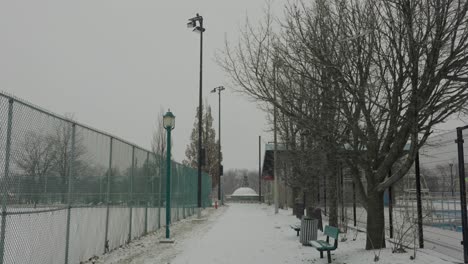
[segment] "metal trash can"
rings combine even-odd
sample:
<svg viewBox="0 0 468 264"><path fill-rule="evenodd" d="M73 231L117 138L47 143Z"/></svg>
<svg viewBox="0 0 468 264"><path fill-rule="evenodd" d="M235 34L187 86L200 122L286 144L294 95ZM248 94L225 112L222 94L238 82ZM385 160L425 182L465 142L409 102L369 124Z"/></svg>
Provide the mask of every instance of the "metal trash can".
<svg viewBox="0 0 468 264"><path fill-rule="evenodd" d="M306 217L301 218L301 223L300 242L304 245L310 246L309 245L309 241L312 240L316 240L317 238L318 223L318 219L314 219Z"/></svg>

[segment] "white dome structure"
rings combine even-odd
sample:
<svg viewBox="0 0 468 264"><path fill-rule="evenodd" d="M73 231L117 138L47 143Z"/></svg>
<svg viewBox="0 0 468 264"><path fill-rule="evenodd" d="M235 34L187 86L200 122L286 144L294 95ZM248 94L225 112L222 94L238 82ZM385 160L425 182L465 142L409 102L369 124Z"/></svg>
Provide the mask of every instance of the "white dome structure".
<svg viewBox="0 0 468 264"><path fill-rule="evenodd" d="M258 197L258 195L255 190L252 189L248 187L240 187L233 192L231 196L233 197L240 196L253 196Z"/></svg>
<svg viewBox="0 0 468 264"><path fill-rule="evenodd" d="M229 201L238 202L245 202L249 203L254 202L258 202L259 198L259 196L256 191L251 188L247 187L240 187L233 192L232 195L228 195L227 197Z"/></svg>
<svg viewBox="0 0 468 264"><path fill-rule="evenodd" d="M249 186L247 175L244 175L244 177L242 187L238 188L230 195L226 195L226 197L229 201L240 202L245 202L249 203L253 202L257 202L261 199L260 198L256 191L251 188L247 187Z"/></svg>

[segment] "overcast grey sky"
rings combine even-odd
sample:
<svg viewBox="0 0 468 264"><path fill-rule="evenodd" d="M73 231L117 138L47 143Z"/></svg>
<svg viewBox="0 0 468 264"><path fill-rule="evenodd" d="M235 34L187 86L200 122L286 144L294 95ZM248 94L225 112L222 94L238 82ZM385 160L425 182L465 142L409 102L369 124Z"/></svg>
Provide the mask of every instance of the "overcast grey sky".
<svg viewBox="0 0 468 264"><path fill-rule="evenodd" d="M222 138L225 168L241 168L256 169L258 165L258 135L262 135L264 142L270 141L272 137L266 133L267 127L265 116L248 98L233 93L226 75L214 61L215 52L223 48L225 36L231 41L237 41L239 29L244 23L247 14L252 22L261 19L265 8L265 0L205 0L189 1L121 0L77 0L73 1L55 0L16 0L0 2L0 89L13 94L59 114L73 113L78 121L108 132L149 149L155 121L161 107L170 108L176 116L174 156L178 162L184 158L195 116L195 109L198 104L199 36L186 27L187 20L198 12L204 17L207 30L204 35L204 96L213 108L216 130L218 109L217 95L208 93L213 88L222 84L228 88L222 95ZM441 126L441 132L454 128L462 122L450 122ZM276 0L273 7L278 12L285 1Z"/></svg>
<svg viewBox="0 0 468 264"><path fill-rule="evenodd" d="M187 19L198 13L203 16L206 29L204 36L204 96L212 107L217 131L218 104L217 95L209 93L212 88L224 84L228 89L222 93L222 139L226 168L258 169L258 136L262 135L268 142L265 114L244 96L233 93L226 75L214 61L215 52L223 48L225 36L232 41L237 41L239 28L244 24L246 15L255 21L264 14L265 0L238 0L234 1L208 0L189 1L85 0L66 1L60 0L16 0L0 2L0 89L59 114L73 113L78 121L108 132L149 149L155 121L161 107L170 108L176 116L174 156L178 162L184 159L186 147L195 117L195 109L198 104L199 52L199 35L186 27ZM283 5L280 0L275 5Z"/></svg>

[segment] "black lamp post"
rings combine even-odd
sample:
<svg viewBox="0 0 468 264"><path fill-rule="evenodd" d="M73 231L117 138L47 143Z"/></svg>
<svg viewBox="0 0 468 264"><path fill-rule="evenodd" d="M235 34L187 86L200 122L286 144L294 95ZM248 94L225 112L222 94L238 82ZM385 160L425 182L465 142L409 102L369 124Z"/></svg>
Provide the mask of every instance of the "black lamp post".
<svg viewBox="0 0 468 264"><path fill-rule="evenodd" d="M218 92L219 98L219 120L218 124L219 126L218 131L219 135L218 148L218 195L218 201L221 201L221 176L222 172L221 157L221 91L225 90L226 89L222 86L221 86L214 88L211 92L211 93L215 93Z"/></svg>
<svg viewBox="0 0 468 264"><path fill-rule="evenodd" d="M203 113L202 104L202 62L203 48L202 50L203 44L203 32L206 30L203 26L203 17L197 13L195 17L189 19L187 26L189 28L195 28L192 30L200 33L200 63L199 76L200 74L199 81L199 108L198 117L199 121L198 123L199 127L198 150L198 160L197 164L198 168L198 181L197 196L198 216L200 219L200 213L202 205L201 193L202 185L202 179L201 175L202 173L201 169L202 165L202 111ZM199 26L197 26L197 21L198 23Z"/></svg>

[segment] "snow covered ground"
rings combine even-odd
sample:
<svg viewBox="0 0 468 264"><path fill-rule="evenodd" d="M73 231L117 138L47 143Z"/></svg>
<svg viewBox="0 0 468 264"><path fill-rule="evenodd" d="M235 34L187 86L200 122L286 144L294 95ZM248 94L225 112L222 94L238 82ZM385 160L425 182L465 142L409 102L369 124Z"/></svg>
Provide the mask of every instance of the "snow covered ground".
<svg viewBox="0 0 468 264"><path fill-rule="evenodd" d="M26 208L8 207L9 212L23 212L19 214L11 214L6 217L4 264L25 264L29 263L42 264L60 264L64 263L66 247L67 219L67 209L54 211L51 207ZM69 252L68 257L69 263L79 263L92 257L101 255L105 249L106 226L106 207L97 207L95 208L72 208L70 218L70 229ZM164 209L154 208L148 208L145 215L145 208L133 207L131 215L129 207L110 207L109 212L109 221L108 234L109 246L111 250L125 244L128 238L131 224L131 234L132 240L142 236L145 232L145 218L148 231L157 230L160 219L162 227L165 216ZM173 208L172 218L175 223L184 216L184 211L180 208ZM190 213L185 209L185 214ZM51 211L41 211L41 210L53 210Z"/></svg>
<svg viewBox="0 0 468 264"><path fill-rule="evenodd" d="M424 247L436 251L441 254L452 257L458 260L458 262L462 262L463 258L463 247L460 242L462 241L462 234L463 233L434 227L425 224L423 227ZM395 235L402 226L402 221L407 221L403 217L404 208L400 208L396 207L393 212L394 230ZM357 207L357 225L361 230L365 230L366 224L367 213L364 208ZM348 219L348 225L352 226L353 222L352 207L348 207L345 209ZM385 213L387 233L386 234L389 238L389 221L388 208L385 208L384 213ZM409 211L415 215L411 217L416 221L416 210L415 208ZM422 218L424 222L429 221L428 216ZM416 228L415 224L414 228Z"/></svg>
<svg viewBox="0 0 468 264"><path fill-rule="evenodd" d="M231 264L266 263L270 264L299 263L327 263L327 258L320 259L319 254L314 248L301 245L295 231L291 229L289 225L299 222L288 210L280 210L279 214L275 215L273 207L262 204L233 204L216 209L211 208L203 211L205 221L196 221L194 216L176 223L171 228L171 237L175 239L175 244L160 244L159 240L164 236L164 229L136 241L127 246L118 249L97 259L94 263L133 263L137 264L152 263L166 263L177 264L194 263ZM416 251L416 260L409 260L413 252L394 254L388 249L369 251L364 250L365 240L365 233L358 233L355 241L353 233L349 233L345 242L339 242L338 249L332 253L332 263L373 263L377 255L380 263L388 264L393 263L412 263L416 264L429 263L455 263L457 261L428 249Z"/></svg>

